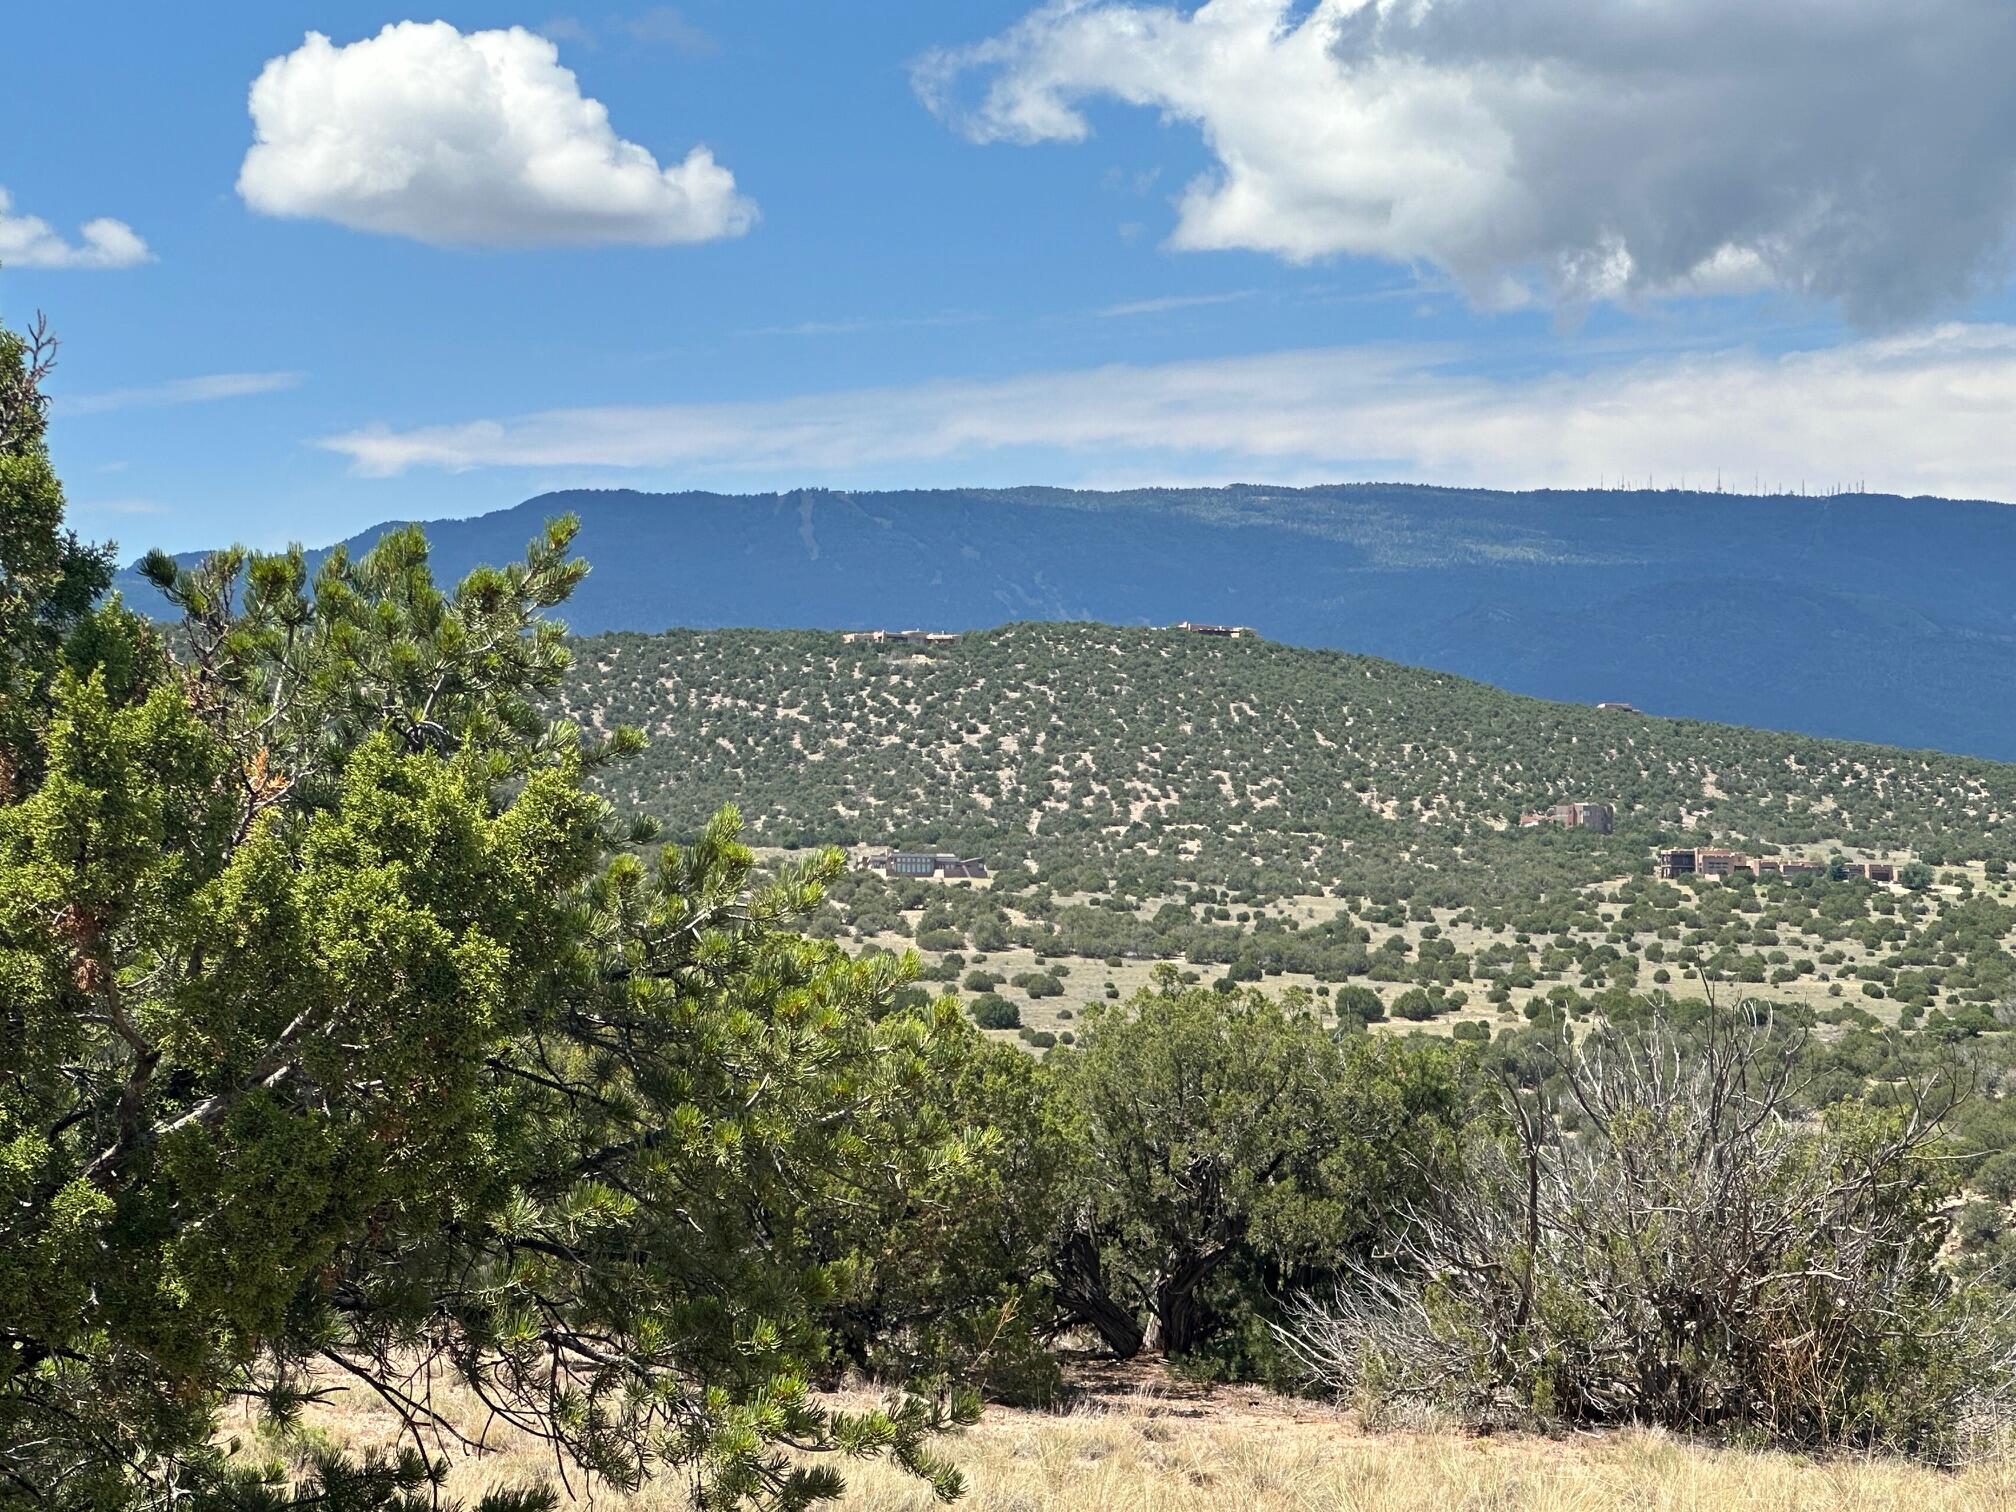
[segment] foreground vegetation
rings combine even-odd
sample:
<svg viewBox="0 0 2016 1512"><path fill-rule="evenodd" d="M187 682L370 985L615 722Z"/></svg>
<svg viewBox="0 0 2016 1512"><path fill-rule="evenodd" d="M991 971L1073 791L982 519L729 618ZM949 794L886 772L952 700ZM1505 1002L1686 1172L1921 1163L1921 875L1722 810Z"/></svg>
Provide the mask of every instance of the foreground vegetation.
<svg viewBox="0 0 2016 1512"><path fill-rule="evenodd" d="M582 575L559 521L518 565L437 589L417 531L307 577L300 554L223 554L193 569L150 558L149 571L186 617L171 641L114 602L93 606L108 560L62 530L62 498L42 442L47 346L8 338L0 347L0 1006L0 1506L408 1507L434 1474L421 1456L393 1466L327 1465L305 1486L216 1440L223 1404L250 1401L285 1422L311 1397L310 1371L336 1370L423 1423L435 1420L410 1372L420 1359L588 1473L620 1487L669 1471L708 1504L806 1505L839 1487L820 1452L887 1453L941 1493L957 1483L925 1441L975 1408L953 1384L851 1416L809 1402L804 1378L836 1349L835 1312L893 1239L975 1203L984 1128L919 1095L968 1064L976 1036L947 1015L876 1024L901 973L789 932L837 866L830 856L756 886L730 810L684 847L653 847L583 787L584 770L636 748L623 731L596 741L537 717L568 659L549 610ZM970 1325L972 1306L915 1317L890 1299L886 1328ZM529 1509L544 1496L498 1495L485 1509Z"/></svg>
<svg viewBox="0 0 2016 1512"><path fill-rule="evenodd" d="M874 1499L953 1500L967 1488L942 1439L994 1404L1041 1408L1063 1391L1059 1346L1167 1362L1187 1379L1268 1382L1389 1420L1424 1413L1489 1427L1658 1425L1731 1441L1964 1462L2011 1408L2009 1066L1998 1001L2013 914L1991 869L2006 773L1904 761L1831 790L1830 816L1876 792L1872 832L1915 835L1925 872L1900 892L1830 879L1699 892L1609 876L1626 838L1509 834L1478 795L1506 786L1452 743L1462 776L1398 806L1391 784L1431 748L1403 739L1359 785L1304 801L1261 765L1194 748L1195 718L1130 739L1229 795L1214 844L1206 797L1154 792L1125 827L1072 820L1062 850L1026 849L996 886L910 891L845 870L837 849L753 852L732 805L657 822L678 791L639 733L602 706L556 722L574 655L551 615L584 573L560 519L513 565L438 587L417 530L309 571L300 551L145 564L183 623L168 637L103 595L109 557L68 535L43 439L45 343L0 342L0 1080L0 1508L405 1511L438 1504L461 1450L531 1444L576 1484L718 1508L831 1503L866 1465ZM1923 1022L1722 991L1793 934L1831 942L1768 987L1851 975ZM1106 985L1034 1056L1006 1037L1001 1015L1058 998L1095 937L1135 990ZM1052 721L1010 739L1065 767L1020 833L1103 801ZM341 1392L376 1401L399 1432L353 1443L315 1426ZM535 1476L467 1488L478 1512L537 1512L559 1493ZM1128 727L1119 685L1063 731ZM1605 770L1675 762L1614 735ZM1405 724L1353 717L1358 763ZM1530 844L1523 893L1487 865ZM739 768L769 827L779 796ZM1249 896L1191 879L1219 864ZM1735 781L1735 745L1703 787ZM682 770L704 799L705 750Z"/></svg>

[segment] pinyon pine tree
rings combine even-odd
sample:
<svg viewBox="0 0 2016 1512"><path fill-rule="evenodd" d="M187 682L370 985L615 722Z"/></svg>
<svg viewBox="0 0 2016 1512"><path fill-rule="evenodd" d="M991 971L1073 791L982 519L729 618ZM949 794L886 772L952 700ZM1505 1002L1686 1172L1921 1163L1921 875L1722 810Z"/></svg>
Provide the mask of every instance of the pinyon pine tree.
<svg viewBox="0 0 2016 1512"><path fill-rule="evenodd" d="M583 785L588 769L636 748L627 730L596 742L537 713L569 657L551 611L580 579L567 520L553 524L520 564L437 588L418 531L395 531L359 560L335 552L311 581L301 553L223 553L192 569L155 556L144 569L185 616L166 639L115 602L93 609L107 561L67 536L40 424L47 344L6 336L0 347L0 1233L0 1507L377 1507L430 1505L442 1468L419 1450L456 1431L430 1407L429 1382L446 1377L616 1487L669 1473L703 1506L804 1506L840 1491L832 1454L891 1454L949 1498L959 1482L926 1443L972 1404L949 1392L850 1417L820 1408L806 1382L832 1355L825 1324L860 1260L830 1244L830 1206L887 1191L959 1194L952 1172L988 1153L991 1135L939 1119L920 1147L904 1058L928 1066L957 1023L925 1014L896 1034L874 1018L904 977L901 961L856 962L790 931L839 864L826 854L759 885L730 811L689 845L653 852ZM391 1404L417 1446L395 1460L322 1460L295 1478L219 1439L220 1408L247 1400L284 1425L311 1397L341 1389ZM491 1510L551 1505L538 1490L487 1497Z"/></svg>

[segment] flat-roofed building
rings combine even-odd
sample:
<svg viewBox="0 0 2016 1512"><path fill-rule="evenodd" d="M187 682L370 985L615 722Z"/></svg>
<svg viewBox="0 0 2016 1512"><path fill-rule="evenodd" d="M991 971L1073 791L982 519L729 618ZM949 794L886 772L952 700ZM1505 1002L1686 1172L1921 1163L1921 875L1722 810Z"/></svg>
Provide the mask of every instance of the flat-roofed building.
<svg viewBox="0 0 2016 1512"><path fill-rule="evenodd" d="M1735 871L1750 869L1751 858L1735 851L1721 848L1699 847L1662 850L1657 852L1656 873L1663 878L1694 876L1726 877Z"/></svg>
<svg viewBox="0 0 2016 1512"><path fill-rule="evenodd" d="M954 643L961 639L961 633L928 631L920 629L894 630L877 629L864 631L842 632L843 643L864 642L874 644L888 643L938 645Z"/></svg>
<svg viewBox="0 0 2016 1512"><path fill-rule="evenodd" d="M1760 877L1781 876L1824 875L1829 869L1827 863L1806 858L1760 857L1722 848L1659 849L1655 854L1655 874L1666 879L1689 876L1727 877L1739 871ZM1889 863L1851 863L1848 868L1850 875L1867 875L1873 880L1894 881L1894 867Z"/></svg>
<svg viewBox="0 0 2016 1512"><path fill-rule="evenodd" d="M1696 851L1691 848L1659 850L1656 857L1656 873L1659 877L1668 879L1696 874Z"/></svg>
<svg viewBox="0 0 2016 1512"><path fill-rule="evenodd" d="M953 853L930 853L890 850L866 854L857 863L858 869L880 871L890 878L985 879L990 875L986 864L981 858L962 858Z"/></svg>
<svg viewBox="0 0 2016 1512"><path fill-rule="evenodd" d="M1739 858L1747 864L1744 868L1758 876L1784 876L1817 874L1827 871L1825 863L1797 858L1767 857Z"/></svg>

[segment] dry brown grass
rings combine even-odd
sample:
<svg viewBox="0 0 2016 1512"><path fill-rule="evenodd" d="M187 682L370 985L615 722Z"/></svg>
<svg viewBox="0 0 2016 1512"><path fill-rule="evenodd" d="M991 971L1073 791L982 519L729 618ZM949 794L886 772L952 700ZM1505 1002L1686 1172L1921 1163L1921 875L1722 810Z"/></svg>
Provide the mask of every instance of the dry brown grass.
<svg viewBox="0 0 2016 1512"><path fill-rule="evenodd" d="M1524 1435L1484 1437L1442 1430L1368 1432L1348 1417L1318 1406L1236 1389L1198 1390L1137 1374L1105 1383L1060 1413L991 1410L981 1425L948 1446L967 1476L968 1494L959 1506L978 1512L1575 1512L1617 1509L1789 1512L2016 1512L2016 1459L1993 1459L1950 1474L1893 1459L1851 1457L1817 1461L1785 1454L1710 1449L1655 1432L1623 1432L1558 1440ZM461 1495L553 1477L552 1461L537 1446L492 1433L495 1454L459 1457L450 1490ZM848 1466L849 1493L841 1506L861 1512L924 1512L935 1505L920 1485L885 1465ZM310 1417L314 1430L353 1447L390 1442L396 1428L389 1411L352 1397ZM581 1492L574 1504L624 1512L668 1512L686 1504L681 1486L665 1482L634 1498Z"/></svg>

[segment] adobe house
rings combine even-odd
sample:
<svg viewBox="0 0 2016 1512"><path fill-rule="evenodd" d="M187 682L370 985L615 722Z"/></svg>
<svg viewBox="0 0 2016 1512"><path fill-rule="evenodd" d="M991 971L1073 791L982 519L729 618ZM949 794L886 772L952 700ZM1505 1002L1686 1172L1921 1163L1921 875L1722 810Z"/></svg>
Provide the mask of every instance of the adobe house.
<svg viewBox="0 0 2016 1512"><path fill-rule="evenodd" d="M1757 857L1731 850L1712 848L1681 848L1656 851L1655 874L1664 880L1692 875L1726 877L1740 871L1756 876L1822 875L1828 871L1827 863L1803 858ZM1891 862L1848 863L1849 875L1867 876L1872 881L1894 881L1896 868Z"/></svg>

